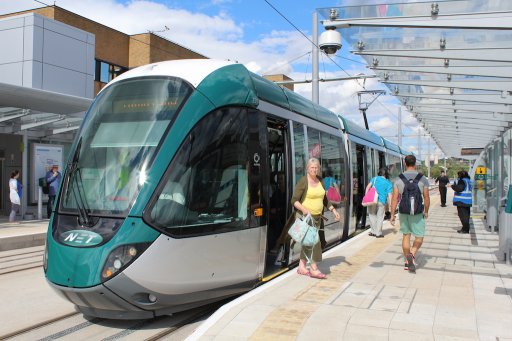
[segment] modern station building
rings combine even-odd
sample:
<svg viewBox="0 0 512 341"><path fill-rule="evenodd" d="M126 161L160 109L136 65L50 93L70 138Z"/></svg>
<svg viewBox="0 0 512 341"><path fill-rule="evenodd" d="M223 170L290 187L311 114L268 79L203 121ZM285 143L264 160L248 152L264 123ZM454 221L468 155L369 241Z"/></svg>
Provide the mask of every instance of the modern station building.
<svg viewBox="0 0 512 341"><path fill-rule="evenodd" d="M158 61L207 57L150 32L133 35L126 34L56 6L49 6L0 16L0 39L2 46L0 57L0 213L5 213L10 209L8 182L11 172L17 169L22 173L20 179L24 187L23 193L29 206L37 201L38 189L37 181L52 164L58 164L62 170L70 144L87 108L94 97L109 81L129 69ZM27 207L22 205L22 214Z"/></svg>

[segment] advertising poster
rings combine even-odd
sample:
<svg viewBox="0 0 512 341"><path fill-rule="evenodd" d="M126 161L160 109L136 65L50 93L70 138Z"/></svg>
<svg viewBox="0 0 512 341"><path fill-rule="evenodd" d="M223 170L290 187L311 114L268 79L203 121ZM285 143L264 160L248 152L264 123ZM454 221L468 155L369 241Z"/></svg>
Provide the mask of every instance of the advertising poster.
<svg viewBox="0 0 512 341"><path fill-rule="evenodd" d="M30 199L32 204L37 202L39 185L38 181L40 177L45 177L47 171L50 170L53 165L59 165L59 172L63 172L63 145L36 144L32 144L31 175L31 194ZM43 200L47 201L47 196L43 193Z"/></svg>

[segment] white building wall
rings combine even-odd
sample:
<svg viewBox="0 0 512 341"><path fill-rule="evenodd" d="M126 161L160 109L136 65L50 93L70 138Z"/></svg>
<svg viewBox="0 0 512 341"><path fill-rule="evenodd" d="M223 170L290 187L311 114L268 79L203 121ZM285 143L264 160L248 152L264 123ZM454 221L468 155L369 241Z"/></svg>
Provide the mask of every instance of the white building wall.
<svg viewBox="0 0 512 341"><path fill-rule="evenodd" d="M95 38L93 34L87 32L34 13L0 19L0 41L2 45L2 53L0 53L0 82L58 92L82 97L93 98L94 94L94 64Z"/></svg>

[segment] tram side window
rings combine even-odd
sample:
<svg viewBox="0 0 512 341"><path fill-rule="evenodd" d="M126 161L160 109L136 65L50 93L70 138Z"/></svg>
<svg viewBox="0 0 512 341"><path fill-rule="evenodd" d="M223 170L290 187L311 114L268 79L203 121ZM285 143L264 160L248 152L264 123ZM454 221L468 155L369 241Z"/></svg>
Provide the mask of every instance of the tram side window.
<svg viewBox="0 0 512 341"><path fill-rule="evenodd" d="M308 158L316 158L320 160L321 156L321 155L320 132L318 130L308 127L307 133L308 147Z"/></svg>
<svg viewBox="0 0 512 341"><path fill-rule="evenodd" d="M293 141L294 145L295 173L295 177L296 181L306 174L305 165L306 165L305 146L305 140L304 127L302 124L294 122L293 125Z"/></svg>
<svg viewBox="0 0 512 341"><path fill-rule="evenodd" d="M366 147L366 163L368 180L375 176L376 176L376 174L374 170L374 149L369 147Z"/></svg>
<svg viewBox="0 0 512 341"><path fill-rule="evenodd" d="M509 182L510 176L509 172L511 168L511 156L512 150L511 152L510 144L512 136L512 131L508 129L508 131L504 133L503 139L502 158L503 162L502 163L502 198L506 198L508 194L510 181Z"/></svg>
<svg viewBox="0 0 512 341"><path fill-rule="evenodd" d="M400 158L397 156L391 154L387 154L388 159L387 163L387 167L389 172L390 179L392 180L396 179L401 172L400 162L401 162Z"/></svg>
<svg viewBox="0 0 512 341"><path fill-rule="evenodd" d="M341 139L330 134L321 132L321 146L322 144L321 152L322 176L324 180L324 186L326 190L330 185L335 184L343 198L346 194L345 183L345 159L343 155L343 147Z"/></svg>
<svg viewBox="0 0 512 341"><path fill-rule="evenodd" d="M164 183L160 188L146 218L152 224L167 231L172 235L194 235L211 232L228 231L248 227L248 153L247 110L239 108L225 108L211 113L197 124L182 144L168 168Z"/></svg>

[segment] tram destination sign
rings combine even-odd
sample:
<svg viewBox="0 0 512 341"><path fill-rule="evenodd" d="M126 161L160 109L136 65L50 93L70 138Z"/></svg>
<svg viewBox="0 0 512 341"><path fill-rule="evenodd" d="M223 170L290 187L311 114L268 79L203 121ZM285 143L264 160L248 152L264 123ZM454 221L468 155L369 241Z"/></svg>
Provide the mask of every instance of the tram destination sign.
<svg viewBox="0 0 512 341"><path fill-rule="evenodd" d="M485 149L481 148L462 148L461 151L461 155L480 155L480 153Z"/></svg>

